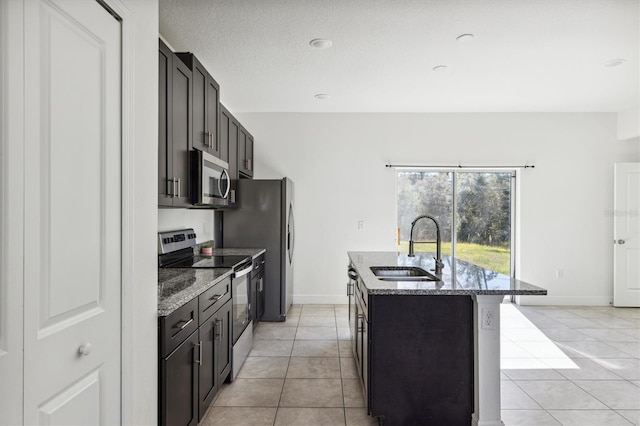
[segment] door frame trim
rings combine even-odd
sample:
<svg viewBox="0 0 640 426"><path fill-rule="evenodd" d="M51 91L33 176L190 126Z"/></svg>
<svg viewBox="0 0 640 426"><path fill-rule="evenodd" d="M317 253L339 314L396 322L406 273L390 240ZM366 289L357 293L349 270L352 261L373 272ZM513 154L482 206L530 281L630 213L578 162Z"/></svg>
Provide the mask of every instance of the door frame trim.
<svg viewBox="0 0 640 426"><path fill-rule="evenodd" d="M133 54L134 48L133 29L134 21L130 10L119 0L96 0L116 19L120 21L121 27L121 182L121 283L121 358L120 362L121 372L121 399L120 410L121 424L131 424L134 418L132 401L134 401L134 356L133 352L134 344L134 313L133 298L130 291L134 281L134 204L134 131L133 118L135 114L133 106L133 99L135 91L134 82L134 61Z"/></svg>

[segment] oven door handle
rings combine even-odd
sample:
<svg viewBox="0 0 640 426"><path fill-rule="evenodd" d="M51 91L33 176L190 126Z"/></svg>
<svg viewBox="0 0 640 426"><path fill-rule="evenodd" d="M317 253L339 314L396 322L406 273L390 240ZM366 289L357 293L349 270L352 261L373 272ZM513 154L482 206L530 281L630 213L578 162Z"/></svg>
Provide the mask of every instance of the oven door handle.
<svg viewBox="0 0 640 426"><path fill-rule="evenodd" d="M253 266L252 265L248 265L250 266L246 268L239 271L234 272L233 278L239 278L244 276L248 274L253 270Z"/></svg>

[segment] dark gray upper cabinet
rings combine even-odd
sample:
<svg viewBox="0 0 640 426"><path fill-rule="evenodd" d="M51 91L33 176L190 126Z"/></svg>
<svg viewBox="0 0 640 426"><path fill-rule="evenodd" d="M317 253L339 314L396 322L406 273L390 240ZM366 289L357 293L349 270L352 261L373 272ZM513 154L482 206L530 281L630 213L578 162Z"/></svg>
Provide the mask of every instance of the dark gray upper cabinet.
<svg viewBox="0 0 640 426"><path fill-rule="evenodd" d="M229 199L229 207L236 207L236 196L239 176L238 167L238 141L239 125L237 121L224 105L220 104L220 133L221 145L227 148L229 172L231 183Z"/></svg>
<svg viewBox="0 0 640 426"><path fill-rule="evenodd" d="M222 146L220 139L219 123L220 103L220 86L199 61L192 53L175 53L182 60L193 73L193 141L192 148L204 151L209 153L224 161L228 161L228 149Z"/></svg>
<svg viewBox="0 0 640 426"><path fill-rule="evenodd" d="M190 206L189 189L189 165L188 152L192 143L192 72L184 63L179 60L161 40L159 46L159 142L158 167L159 171L158 190L158 206L186 207Z"/></svg>
<svg viewBox="0 0 640 426"><path fill-rule="evenodd" d="M238 137L238 165L240 176L253 178L253 137L244 127L240 127Z"/></svg>

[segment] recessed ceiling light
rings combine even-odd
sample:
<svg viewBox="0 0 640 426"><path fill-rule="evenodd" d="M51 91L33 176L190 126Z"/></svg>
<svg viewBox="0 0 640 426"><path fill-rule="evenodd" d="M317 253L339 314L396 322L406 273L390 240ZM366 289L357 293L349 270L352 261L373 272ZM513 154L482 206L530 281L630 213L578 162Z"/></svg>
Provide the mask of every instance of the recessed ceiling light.
<svg viewBox="0 0 640 426"><path fill-rule="evenodd" d="M447 70L447 66L445 65L438 65L432 68L434 69L431 69L435 72L443 72Z"/></svg>
<svg viewBox="0 0 640 426"><path fill-rule="evenodd" d="M320 93L322 94L316 94L315 97L316 99L321 100L325 100L330 98L330 95L328 94L324 94Z"/></svg>
<svg viewBox="0 0 640 426"><path fill-rule="evenodd" d="M318 38L319 39L314 39L309 42L310 45L315 48L322 49L330 48L332 46L332 42L331 40Z"/></svg>
<svg viewBox="0 0 640 426"><path fill-rule="evenodd" d="M625 59L613 59L605 62L604 65L606 67L616 67L621 65L626 62Z"/></svg>
<svg viewBox="0 0 640 426"><path fill-rule="evenodd" d="M467 34L463 34L458 36L456 39L458 42L465 43L472 41L473 41L474 37L474 34L468 33Z"/></svg>

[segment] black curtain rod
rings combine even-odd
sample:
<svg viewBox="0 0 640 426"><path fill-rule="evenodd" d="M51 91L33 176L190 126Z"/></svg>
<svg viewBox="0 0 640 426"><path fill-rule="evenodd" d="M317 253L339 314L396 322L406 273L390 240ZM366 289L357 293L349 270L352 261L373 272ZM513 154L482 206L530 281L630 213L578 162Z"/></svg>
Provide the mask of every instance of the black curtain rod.
<svg viewBox="0 0 640 426"><path fill-rule="evenodd" d="M464 166L459 164L454 166L449 166L439 165L435 166L423 165L404 165L390 164L386 164L385 167L390 168L457 168L461 169L466 168L472 168L476 169L491 168L495 169L498 168L525 168L523 169L531 168L535 168L535 165L527 165L529 164L515 166L511 165L489 166L485 165L479 166Z"/></svg>

